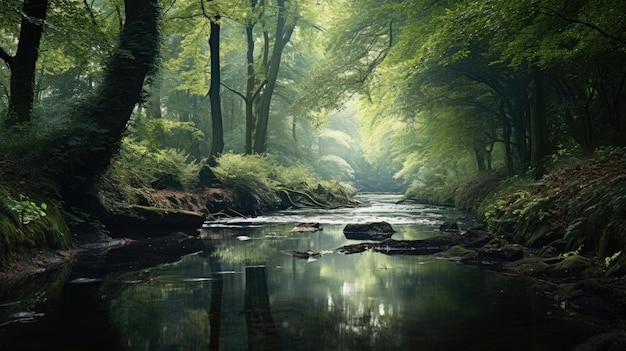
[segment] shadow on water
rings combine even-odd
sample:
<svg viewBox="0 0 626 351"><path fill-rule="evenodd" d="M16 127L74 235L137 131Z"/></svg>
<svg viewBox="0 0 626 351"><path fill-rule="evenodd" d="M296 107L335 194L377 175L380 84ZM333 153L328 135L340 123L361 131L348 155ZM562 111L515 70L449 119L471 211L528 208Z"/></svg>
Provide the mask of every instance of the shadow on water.
<svg viewBox="0 0 626 351"><path fill-rule="evenodd" d="M398 205L389 196L364 198L369 207L331 211L291 211L253 219L213 223L203 228L205 240L179 239L174 242L150 242L146 245L110 250L106 254L81 257L73 266L0 290L0 331L0 350L217 350L520 350L567 350L602 330L602 321L578 315L528 294L528 281L440 260L433 256L391 256L370 252L348 255L333 253L334 248L361 241L348 239L341 230L346 223L381 220L390 222L396 230L393 239L417 239L432 236L443 221L466 218L454 210L420 205ZM314 221L322 223L323 230L311 233L291 232L295 224ZM287 253L295 251L317 253L300 259Z"/></svg>

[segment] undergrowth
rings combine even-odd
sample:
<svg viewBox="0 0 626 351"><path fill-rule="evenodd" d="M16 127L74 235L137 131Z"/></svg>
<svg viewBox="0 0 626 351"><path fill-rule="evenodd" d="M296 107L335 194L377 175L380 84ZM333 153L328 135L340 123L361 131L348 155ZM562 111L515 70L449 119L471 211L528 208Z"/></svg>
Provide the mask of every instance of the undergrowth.
<svg viewBox="0 0 626 351"><path fill-rule="evenodd" d="M127 204L138 204L149 205L150 192L155 189L166 188L172 188L180 190L188 190L193 188L197 181L200 164L186 153L177 149L167 148L163 149L153 148L148 145L132 142L129 138L124 138L119 154L112 160L111 165L101 180L99 197L107 208L112 209L123 207Z"/></svg>
<svg viewBox="0 0 626 351"><path fill-rule="evenodd" d="M332 206L336 204L346 205L350 202L350 196L356 192L351 185L337 180L331 181L324 181L311 169L305 165L282 166L269 155L244 155L228 153L221 156L218 160L218 164L213 171L224 187L233 189L242 197L243 205L251 206L260 210L275 209L285 205L284 200L279 194L297 194L307 198L311 206Z"/></svg>
<svg viewBox="0 0 626 351"><path fill-rule="evenodd" d="M575 250L607 262L612 266L626 267L626 258L619 252L626 252L626 151L622 148L607 148L598 150L592 157L568 162L537 181L524 177L499 177L494 174L480 174L431 189L413 188L405 196L424 200L423 196L432 201L452 202L459 208L471 211L479 219L484 220L492 232L511 241L531 247L542 248L558 241L565 252Z"/></svg>
<svg viewBox="0 0 626 351"><path fill-rule="evenodd" d="M0 266L4 266L16 260L20 254L34 249L55 248L67 248L71 243L71 236L68 228L56 204L37 201L24 195L11 194L7 189L0 187Z"/></svg>

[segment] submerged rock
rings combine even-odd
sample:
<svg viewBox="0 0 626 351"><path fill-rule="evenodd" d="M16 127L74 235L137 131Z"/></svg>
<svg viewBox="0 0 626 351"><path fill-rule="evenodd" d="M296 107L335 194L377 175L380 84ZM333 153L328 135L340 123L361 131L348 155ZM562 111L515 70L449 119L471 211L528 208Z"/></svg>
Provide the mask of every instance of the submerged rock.
<svg viewBox="0 0 626 351"><path fill-rule="evenodd" d="M300 223L291 230L294 232L312 232L319 231L323 229L320 223Z"/></svg>

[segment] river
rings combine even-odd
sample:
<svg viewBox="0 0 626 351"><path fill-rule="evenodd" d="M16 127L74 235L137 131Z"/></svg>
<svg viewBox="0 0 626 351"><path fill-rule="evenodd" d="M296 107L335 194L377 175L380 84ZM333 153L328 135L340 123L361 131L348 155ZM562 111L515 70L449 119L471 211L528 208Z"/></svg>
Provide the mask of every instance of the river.
<svg viewBox="0 0 626 351"><path fill-rule="evenodd" d="M602 321L575 313L529 292L530 281L440 259L434 256L403 256L369 252L347 255L331 252L344 245L358 243L345 237L342 230L345 224L386 221L395 228L394 239L421 239L437 234L439 225L446 221L455 221L464 229L471 225L467 216L453 209L417 204L398 204L399 195L363 194L358 199L365 205L355 208L327 210L293 210L247 219L234 219L209 222L200 230L205 239L195 241L192 252L175 259L139 265L132 258L111 260L117 250L95 256L83 255L74 263L49 274L0 288L0 350L383 350L567 350L603 330ZM291 232L293 226L305 222L319 222L324 229L316 232ZM321 253L307 259L293 257L290 252L309 250Z"/></svg>

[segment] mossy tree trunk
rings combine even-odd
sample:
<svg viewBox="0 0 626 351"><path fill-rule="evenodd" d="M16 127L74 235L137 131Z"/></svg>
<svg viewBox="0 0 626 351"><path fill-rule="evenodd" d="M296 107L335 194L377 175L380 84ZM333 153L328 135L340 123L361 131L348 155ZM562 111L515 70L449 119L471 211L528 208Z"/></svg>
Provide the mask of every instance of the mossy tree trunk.
<svg viewBox="0 0 626 351"><path fill-rule="evenodd" d="M59 177L60 193L67 206L79 206L87 209L94 205L94 186L99 178L109 165L112 158L118 150L121 139L136 105L141 100L145 78L155 69L155 60L157 56L159 39L158 22L160 13L157 0L125 0L125 20L117 48L107 64L103 80L95 95L76 109L73 129L58 142L62 158Z"/></svg>

